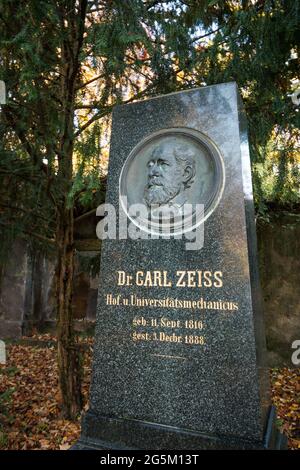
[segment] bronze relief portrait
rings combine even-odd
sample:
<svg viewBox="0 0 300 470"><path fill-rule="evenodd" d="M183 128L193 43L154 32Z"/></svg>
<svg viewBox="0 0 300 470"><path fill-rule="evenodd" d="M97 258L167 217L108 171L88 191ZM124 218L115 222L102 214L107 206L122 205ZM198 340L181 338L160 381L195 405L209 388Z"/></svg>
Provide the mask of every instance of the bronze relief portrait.
<svg viewBox="0 0 300 470"><path fill-rule="evenodd" d="M214 143L205 135L192 129L180 128L174 128L163 130L148 136L144 139L132 150L123 167L120 178L120 193L122 206L128 217L143 230L149 231L157 234L175 234L190 230L204 221L213 212L221 197L225 181L224 167L222 157ZM145 210L138 218L132 219L127 208L137 204L145 206ZM183 230L182 225L183 217L185 222ZM149 223L150 218L152 222L149 230Z"/></svg>

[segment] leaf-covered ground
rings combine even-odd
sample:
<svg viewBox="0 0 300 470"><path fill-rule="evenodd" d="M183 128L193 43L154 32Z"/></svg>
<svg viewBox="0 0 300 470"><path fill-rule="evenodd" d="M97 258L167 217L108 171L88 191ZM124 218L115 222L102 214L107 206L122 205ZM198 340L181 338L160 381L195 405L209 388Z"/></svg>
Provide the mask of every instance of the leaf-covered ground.
<svg viewBox="0 0 300 470"><path fill-rule="evenodd" d="M6 365L0 365L0 449L62 449L68 449L78 438L80 431L80 418L75 423L61 418L60 412L60 396L58 388L55 339L46 334L29 339L24 339L17 344L8 345L7 350L8 359ZM273 403L277 406L278 424L287 435L289 439L289 447L293 449L300 449L300 369L272 369L271 376ZM92 339L84 339L84 379L83 390L86 410L87 405L90 374Z"/></svg>
<svg viewBox="0 0 300 470"><path fill-rule="evenodd" d="M58 385L55 339L46 335L35 338L38 346L28 346L23 344L7 345L7 364L0 366L0 449L22 450L31 449L68 449L78 438L80 431L80 417L76 423L61 418L60 407L61 400ZM87 403L90 376L91 348L87 342L84 354L84 381L83 388L85 407ZM43 339L47 341L48 347L43 347ZM48 346L53 342L53 346Z"/></svg>
<svg viewBox="0 0 300 470"><path fill-rule="evenodd" d="M271 379L271 384L272 400L277 409L278 424L283 432L288 436L289 442L289 448L300 450L300 368L296 369L283 368L281 369L273 369L270 371Z"/></svg>

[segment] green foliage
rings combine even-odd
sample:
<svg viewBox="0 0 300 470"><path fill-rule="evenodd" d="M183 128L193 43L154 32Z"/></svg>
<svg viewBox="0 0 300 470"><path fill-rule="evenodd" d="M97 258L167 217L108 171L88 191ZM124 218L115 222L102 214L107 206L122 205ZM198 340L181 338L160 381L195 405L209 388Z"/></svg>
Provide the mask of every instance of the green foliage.
<svg viewBox="0 0 300 470"><path fill-rule="evenodd" d="M1 430L1 426L0 428L0 449L5 449L7 447L8 443L8 438L7 434L2 431Z"/></svg>
<svg viewBox="0 0 300 470"><path fill-rule="evenodd" d="M15 366L12 366L1 369L0 370L0 375L2 374L9 375L7 376L12 377L18 374L19 373L19 369Z"/></svg>
<svg viewBox="0 0 300 470"><path fill-rule="evenodd" d="M292 81L299 78L299 26L300 6L298 0L294 1L264 0L266 1L220 2L201 2L203 10L196 8L198 2L190 2L189 22L194 16L194 21L208 30L215 29L216 33L209 37L209 41L199 42L199 53L195 63L195 72L192 84L197 86L235 80L243 97L248 120L255 196L258 212L264 212L270 202L295 207L300 204L299 181L299 156L297 162L296 155L299 151L300 136L299 132L300 118L299 108L292 101L290 97L293 88ZM275 154L273 148L276 143L275 133L284 136L290 136Z"/></svg>
<svg viewBox="0 0 300 470"><path fill-rule="evenodd" d="M79 271L82 271L88 274L92 277L94 278L95 277L99 274L100 270L100 253L92 256L90 256L82 255L79 251L77 254L78 265L79 267Z"/></svg>
<svg viewBox="0 0 300 470"><path fill-rule="evenodd" d="M109 116L115 104L183 89L235 80L243 97L248 118L255 197L258 212L265 212L270 202L296 207L299 202L299 161L296 157L300 112L290 98L292 90L291 80L297 79L299 72L299 0L217 1L175 0L155 1L151 0L78 1L28 0L18 9L14 0L7 0L0 5L0 78L6 82L8 93L7 105L2 107L0 114L0 205L1 254L7 253L14 238L22 236L39 248L52 250L55 245L58 218L62 207L73 208L76 216L102 202L104 197L105 162L107 155ZM80 7L86 7L84 25L75 82L66 83L69 68L76 60L74 53L80 28ZM277 152L274 133L291 136Z"/></svg>
<svg viewBox="0 0 300 470"><path fill-rule="evenodd" d="M13 394L15 390L14 388L10 388L4 391L5 392L0 393L0 415L2 414L6 416L7 415L8 415L7 409L12 400L12 394Z"/></svg>

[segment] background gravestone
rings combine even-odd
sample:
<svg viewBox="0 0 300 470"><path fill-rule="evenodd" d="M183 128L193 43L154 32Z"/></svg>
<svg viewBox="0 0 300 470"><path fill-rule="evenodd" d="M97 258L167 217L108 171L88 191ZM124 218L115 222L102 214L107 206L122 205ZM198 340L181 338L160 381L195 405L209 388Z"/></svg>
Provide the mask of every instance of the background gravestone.
<svg viewBox="0 0 300 470"><path fill-rule="evenodd" d="M162 152L167 138L170 149L175 139L196 159L194 181L186 193L188 201L205 203L204 244L200 250L186 250L186 239L172 238L107 240L103 241L90 407L83 421L81 438L75 448L136 449L278 448L285 444L274 428L275 412L269 405L268 376L264 366L265 343L259 292L250 164L245 122L235 83L228 83L164 96L114 109L108 181L107 201L119 209L119 190L135 202L141 202L150 166L157 165L156 147ZM153 281L155 271L166 277L160 282Z"/></svg>

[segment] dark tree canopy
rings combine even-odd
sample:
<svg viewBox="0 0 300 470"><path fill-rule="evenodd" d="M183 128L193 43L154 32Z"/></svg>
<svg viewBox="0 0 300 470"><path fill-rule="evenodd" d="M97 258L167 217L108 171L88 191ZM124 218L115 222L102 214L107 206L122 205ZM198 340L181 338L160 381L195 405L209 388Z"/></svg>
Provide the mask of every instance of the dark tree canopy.
<svg viewBox="0 0 300 470"><path fill-rule="evenodd" d="M21 233L34 234L36 240L54 240L55 215L65 189L63 177L56 172L63 148L59 142L64 130L66 105L62 96L63 80L67 75L70 61L78 60L74 93L74 123L72 131L76 157L73 162L73 182L69 192L69 203L74 205L80 216L82 203L91 207L101 200L99 169L100 158L106 158L108 117L114 104L187 88L213 84L233 80L237 82L244 100L248 117L256 201L261 211L267 201L291 205L299 203L299 159L297 155L299 119L298 108L290 98L293 88L292 81L299 77L299 1L286 0L211 1L144 1L140 0L90 1L85 2L48 0L19 2L8 0L0 6L0 78L6 82L8 93L8 105L3 107L0 120L1 146L0 176L1 180L1 226L7 236ZM86 3L81 25L82 31L75 31L80 19L80 8Z"/></svg>

